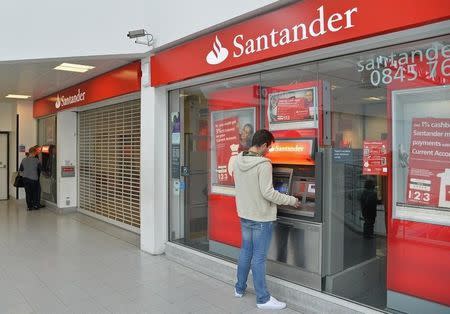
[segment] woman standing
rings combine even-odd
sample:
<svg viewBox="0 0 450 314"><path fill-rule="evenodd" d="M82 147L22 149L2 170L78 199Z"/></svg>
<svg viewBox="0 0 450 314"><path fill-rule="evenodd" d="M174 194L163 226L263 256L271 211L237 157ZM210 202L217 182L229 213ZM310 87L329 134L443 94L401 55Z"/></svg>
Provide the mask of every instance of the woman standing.
<svg viewBox="0 0 450 314"><path fill-rule="evenodd" d="M41 170L41 164L38 158L36 158L36 150L34 147L29 149L29 155L22 160L19 171L21 171L23 179L26 197L27 206L28 210L36 210L41 207L39 202L40 196L40 188L39 177Z"/></svg>

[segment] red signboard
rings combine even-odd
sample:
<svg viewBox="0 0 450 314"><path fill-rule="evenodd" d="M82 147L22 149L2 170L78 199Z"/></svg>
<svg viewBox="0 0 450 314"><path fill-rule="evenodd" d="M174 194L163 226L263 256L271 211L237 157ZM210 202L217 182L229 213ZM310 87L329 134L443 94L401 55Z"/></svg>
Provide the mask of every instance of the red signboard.
<svg viewBox="0 0 450 314"><path fill-rule="evenodd" d="M56 93L35 101L33 105L33 116L36 118L53 114L59 111L75 107L83 106L104 100L123 95L135 92L140 91L140 62L137 61L111 71L89 80L68 88Z"/></svg>
<svg viewBox="0 0 450 314"><path fill-rule="evenodd" d="M214 125L215 133L216 156L217 166L216 164L217 179L217 183L221 185L235 185L231 173L231 163L235 160L230 158L237 155L239 147L239 123L238 117L231 117L215 121Z"/></svg>
<svg viewBox="0 0 450 314"><path fill-rule="evenodd" d="M266 157L271 159L272 163L277 164L310 165L314 165L313 152L313 139L303 139L301 140L290 141L288 140L277 140L272 145Z"/></svg>
<svg viewBox="0 0 450 314"><path fill-rule="evenodd" d="M366 141L366 139L363 143L363 175L378 175L385 176L388 174L387 155L387 141L382 140L378 141Z"/></svg>
<svg viewBox="0 0 450 314"><path fill-rule="evenodd" d="M450 185L450 119L446 118L416 118L412 120L412 129L410 151L406 201L408 204L429 206L450 207L447 200L446 190Z"/></svg>
<svg viewBox="0 0 450 314"><path fill-rule="evenodd" d="M278 111L275 120L278 121L292 121L301 120L309 116L308 108L305 108L305 104L304 99L300 98L289 98L285 99L278 99L277 104Z"/></svg>
<svg viewBox="0 0 450 314"><path fill-rule="evenodd" d="M448 0L431 0L427 1L407 0L390 1L386 0L373 1L357 0L339 1L331 0L304 0L282 8L201 37L176 47L161 52L151 57L151 86L159 86L211 73L227 70L302 52L387 33L445 20L450 19L450 4ZM382 12L383 19L374 19L374 12Z"/></svg>
<svg viewBox="0 0 450 314"><path fill-rule="evenodd" d="M278 93L275 95L268 95L272 96L269 102L270 104L270 114L271 122L278 122L282 121L286 122L301 121L310 119L314 119L315 110L314 109L313 88L305 91L297 92L300 95L295 95L295 91Z"/></svg>

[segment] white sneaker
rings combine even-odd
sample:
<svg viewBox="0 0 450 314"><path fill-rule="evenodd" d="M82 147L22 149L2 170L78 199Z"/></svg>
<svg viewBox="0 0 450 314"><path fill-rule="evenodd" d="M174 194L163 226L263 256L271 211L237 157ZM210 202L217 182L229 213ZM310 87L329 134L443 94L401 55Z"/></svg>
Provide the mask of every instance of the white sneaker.
<svg viewBox="0 0 450 314"><path fill-rule="evenodd" d="M286 307L286 303L278 301L277 299L271 296L269 300L265 303L261 304L257 304L257 306L259 309L268 310L280 310L285 308Z"/></svg>
<svg viewBox="0 0 450 314"><path fill-rule="evenodd" d="M235 288L234 292L234 296L238 298L242 298L243 296L243 294L237 292Z"/></svg>

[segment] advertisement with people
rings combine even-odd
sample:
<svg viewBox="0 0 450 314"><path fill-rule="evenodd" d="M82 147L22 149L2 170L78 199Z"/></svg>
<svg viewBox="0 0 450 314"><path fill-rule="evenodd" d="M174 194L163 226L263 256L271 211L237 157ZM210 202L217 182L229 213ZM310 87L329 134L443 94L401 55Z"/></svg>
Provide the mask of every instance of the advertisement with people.
<svg viewBox="0 0 450 314"><path fill-rule="evenodd" d="M233 162L239 152L246 150L251 147L251 140L254 132L255 118L255 108L218 111L212 112L211 123L211 190L218 193L227 193L222 187L234 187L233 172Z"/></svg>
<svg viewBox="0 0 450 314"><path fill-rule="evenodd" d="M307 127L312 127L309 123L305 124L305 122L315 122L317 115L317 104L316 87L306 87L308 88L279 91L275 89L271 89L267 96L268 101L267 116L270 130L301 128L303 123Z"/></svg>

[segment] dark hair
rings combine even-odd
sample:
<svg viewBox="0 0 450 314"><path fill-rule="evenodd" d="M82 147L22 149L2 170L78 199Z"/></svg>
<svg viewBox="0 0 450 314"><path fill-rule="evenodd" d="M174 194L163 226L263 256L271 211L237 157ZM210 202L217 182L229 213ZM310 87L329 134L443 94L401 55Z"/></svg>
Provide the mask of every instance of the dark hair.
<svg viewBox="0 0 450 314"><path fill-rule="evenodd" d="M261 130L256 131L253 136L251 145L259 147L263 145L263 144L267 144L267 146L270 146L275 140L273 134L267 130L263 129L259 129Z"/></svg>
<svg viewBox="0 0 450 314"><path fill-rule="evenodd" d="M249 123L248 123L244 125L243 128L244 130L246 127L250 128L251 132L249 133L253 134L254 130L253 125Z"/></svg>
<svg viewBox="0 0 450 314"><path fill-rule="evenodd" d="M365 181L364 188L369 190L373 190L375 187L376 186L374 181L372 179L368 179Z"/></svg>

